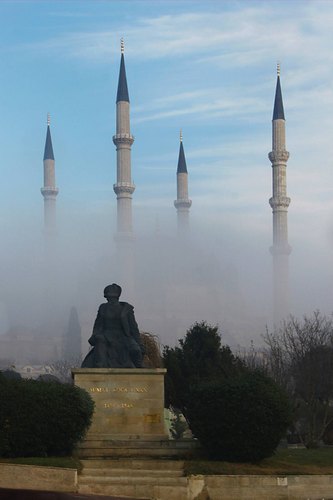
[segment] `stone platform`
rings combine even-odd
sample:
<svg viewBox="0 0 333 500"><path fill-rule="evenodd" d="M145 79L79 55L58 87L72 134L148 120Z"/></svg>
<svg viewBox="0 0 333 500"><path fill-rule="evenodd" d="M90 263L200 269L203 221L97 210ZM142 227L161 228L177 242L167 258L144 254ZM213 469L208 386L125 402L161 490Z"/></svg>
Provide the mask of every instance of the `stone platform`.
<svg viewBox="0 0 333 500"><path fill-rule="evenodd" d="M157 460L121 459L119 460L81 460L82 469L79 475L78 490L80 494L95 494L99 495L103 494L118 495L123 498L150 499L169 500L188 500L187 481L183 470L184 462L180 460Z"/></svg>
<svg viewBox="0 0 333 500"><path fill-rule="evenodd" d="M192 453L197 446L197 442L193 440L170 440L164 421L164 383L165 369L128 369L81 368L72 370L75 385L85 389L91 395L95 402L95 410L91 426L86 435L85 439L79 446L78 450L80 458L137 457L170 457L187 456Z"/></svg>

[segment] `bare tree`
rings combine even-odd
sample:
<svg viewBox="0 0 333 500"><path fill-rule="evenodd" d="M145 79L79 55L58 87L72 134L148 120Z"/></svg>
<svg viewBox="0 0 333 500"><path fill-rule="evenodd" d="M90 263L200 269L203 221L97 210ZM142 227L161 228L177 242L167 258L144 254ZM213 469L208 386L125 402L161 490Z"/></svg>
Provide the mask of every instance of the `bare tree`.
<svg viewBox="0 0 333 500"><path fill-rule="evenodd" d="M81 358L77 358L76 360L74 359L71 361L65 359L63 360L50 361L49 364L52 370L52 374L58 378L62 383L73 383L72 376L71 372L72 368L76 368L81 366Z"/></svg>
<svg viewBox="0 0 333 500"><path fill-rule="evenodd" d="M269 375L270 364L270 360L268 358L267 352L265 349L256 347L252 339L249 348L242 348L239 346L235 353L236 356L243 361L246 366L252 371L257 370Z"/></svg>
<svg viewBox="0 0 333 500"><path fill-rule="evenodd" d="M268 347L267 352L268 356L270 373L278 383L286 388L294 403L295 413L295 428L302 442L308 447L316 447L322 439L327 428L333 421L333 318L322 315L316 310L311 316L305 316L300 320L292 316L282 324L280 328L272 333L266 332L264 339Z"/></svg>
<svg viewBox="0 0 333 500"><path fill-rule="evenodd" d="M161 355L161 349L158 337L148 332L141 332L140 335L141 342L144 348L145 353L144 354L144 366L148 368L158 368L163 366L163 363Z"/></svg>

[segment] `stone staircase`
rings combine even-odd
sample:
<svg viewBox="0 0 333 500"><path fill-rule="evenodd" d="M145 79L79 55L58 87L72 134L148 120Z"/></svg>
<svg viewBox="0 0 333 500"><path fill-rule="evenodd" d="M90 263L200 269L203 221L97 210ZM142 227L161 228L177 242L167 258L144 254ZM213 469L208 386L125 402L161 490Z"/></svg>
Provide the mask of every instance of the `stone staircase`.
<svg viewBox="0 0 333 500"><path fill-rule="evenodd" d="M89 460L81 460L83 468L78 477L78 492L84 494L107 495L112 495L126 498L127 497L143 500L187 500L188 497L187 480L183 473L184 462L179 460L137 459L93 459Z"/></svg>

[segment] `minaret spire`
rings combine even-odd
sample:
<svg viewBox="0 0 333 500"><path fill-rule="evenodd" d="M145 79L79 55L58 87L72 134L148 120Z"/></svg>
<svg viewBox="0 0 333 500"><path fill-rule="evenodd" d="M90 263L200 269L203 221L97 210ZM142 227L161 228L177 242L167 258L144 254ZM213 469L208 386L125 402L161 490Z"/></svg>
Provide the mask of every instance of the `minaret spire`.
<svg viewBox="0 0 333 500"><path fill-rule="evenodd" d="M269 154L269 158L272 164L272 177L273 195L269 201L273 214L273 244L270 250L273 256L274 305L274 320L276 324L281 320L284 319L289 312L289 266L288 257L291 252L291 248L288 242L288 208L290 203L290 199L287 195L287 185L286 170L289 153L286 149L285 132L285 120L280 79L280 65L278 62L277 71L277 79L272 124L272 150Z"/></svg>
<svg viewBox="0 0 333 500"><path fill-rule="evenodd" d="M124 41L125 40L121 39L121 56L120 67L118 83L117 99L116 100L117 104L120 101L129 102L129 96L127 84L126 72L125 68L124 51Z"/></svg>
<svg viewBox="0 0 333 500"><path fill-rule="evenodd" d="M177 172L177 200L175 200L174 205L177 210L178 226L179 233L182 234L188 230L189 226L189 210L191 206L192 202L188 197L188 175L186 162L183 144L183 137L181 129L180 131L180 144L178 161Z"/></svg>
<svg viewBox="0 0 333 500"><path fill-rule="evenodd" d="M273 114L273 120L275 120L280 119L285 120L284 111L280 81L280 64L278 61L277 66L277 80L275 98Z"/></svg>
<svg viewBox="0 0 333 500"><path fill-rule="evenodd" d="M41 190L41 192L44 198L44 226L45 232L49 235L55 231L56 221L56 197L59 191L56 186L55 177L55 160L53 150L50 128L50 115L48 112L47 117L47 129L43 160L44 168L44 184Z"/></svg>

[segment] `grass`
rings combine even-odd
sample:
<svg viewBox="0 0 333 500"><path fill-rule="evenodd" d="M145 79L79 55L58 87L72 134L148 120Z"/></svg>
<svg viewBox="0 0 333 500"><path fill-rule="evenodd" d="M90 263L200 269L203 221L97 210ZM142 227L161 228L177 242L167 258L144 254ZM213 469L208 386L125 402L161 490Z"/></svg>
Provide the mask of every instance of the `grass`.
<svg viewBox="0 0 333 500"><path fill-rule="evenodd" d="M194 474L213 475L290 475L323 474L333 474L333 448L323 448L319 449L280 449L271 457L266 459L259 463L235 463L219 461L197 460L185 461L185 471L186 475Z"/></svg>
<svg viewBox="0 0 333 500"><path fill-rule="evenodd" d="M0 458L0 463L16 464L27 465L46 466L51 467L58 467L76 469L80 469L81 467L80 461L74 457L23 457L21 458Z"/></svg>
<svg viewBox="0 0 333 500"><path fill-rule="evenodd" d="M187 460L185 463L185 471L186 475L194 474L211 475L292 475L321 474L333 475L333 447L308 450L309 449L279 449L274 456L266 459L259 463L235 463L219 461L199 460ZM0 458L0 463L5 463L31 465L70 468L81 470L81 462L75 457L29 457L27 458Z"/></svg>

